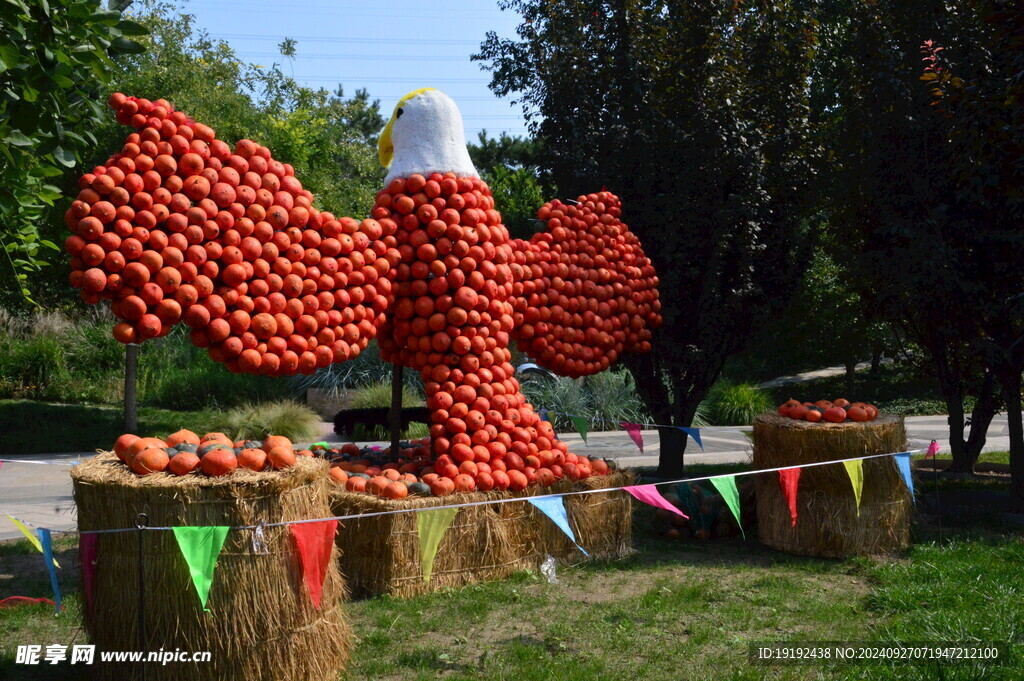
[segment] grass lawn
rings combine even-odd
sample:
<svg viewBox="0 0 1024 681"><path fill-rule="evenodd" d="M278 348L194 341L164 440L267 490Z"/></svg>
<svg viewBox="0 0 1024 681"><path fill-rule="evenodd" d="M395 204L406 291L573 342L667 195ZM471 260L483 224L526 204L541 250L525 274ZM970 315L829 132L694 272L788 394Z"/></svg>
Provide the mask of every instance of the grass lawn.
<svg viewBox="0 0 1024 681"><path fill-rule="evenodd" d="M629 560L559 569L557 586L525 572L506 582L481 584L402 600L382 597L351 603L348 608L359 640L348 672L338 679L505 680L772 679L875 679L1016 680L1024 677L1024 534L1004 527L945 528L941 544L930 528L918 525L914 544L906 555L892 559L829 560L791 556L765 548L753 540L717 540L701 543L664 540L640 528L636 534L637 554ZM754 641L1011 642L1015 648L1002 666L871 665L753 666L747 662L748 645ZM0 611L0 679L77 679L83 668L28 667L12 663L17 644L84 643L74 540L62 537L57 543L67 609L57 618L48 606L28 606ZM9 595L50 596L50 588L39 556L24 541L0 545L0 598Z"/></svg>
<svg viewBox="0 0 1024 681"><path fill-rule="evenodd" d="M0 454L28 454L94 451L98 448L110 448L123 431L123 411L117 407L56 404L27 400L0 400L0 431L4 434L0 441ZM139 430L147 434L168 434L185 426L195 430L210 419L208 413L174 411L150 407L140 407L138 412Z"/></svg>

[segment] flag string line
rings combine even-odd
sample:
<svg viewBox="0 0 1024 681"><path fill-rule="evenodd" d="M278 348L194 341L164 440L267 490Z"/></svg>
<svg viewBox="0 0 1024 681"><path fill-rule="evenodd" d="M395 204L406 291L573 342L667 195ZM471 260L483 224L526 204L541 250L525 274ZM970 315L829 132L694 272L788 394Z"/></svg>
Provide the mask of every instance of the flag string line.
<svg viewBox="0 0 1024 681"><path fill-rule="evenodd" d="M0 463L22 463L42 465L76 465L82 462L80 460L56 461L47 461L23 459L18 459L0 458Z"/></svg>
<svg viewBox="0 0 1024 681"><path fill-rule="evenodd" d="M635 425L651 429L661 429L663 428L685 430L698 430L740 432L749 431L752 426L738 427L714 426L693 426L687 427L663 424L647 423L639 423L613 419L609 419L571 414L563 412L558 412L550 409L538 408L537 413L543 417L543 413L564 416L571 418L581 418L590 421L598 421L608 423Z"/></svg>
<svg viewBox="0 0 1024 681"><path fill-rule="evenodd" d="M230 530L254 530L260 527L264 528L329 521L333 520L340 521L399 514L403 513L453 509L495 504L521 502L579 495L622 491L631 486L580 490L533 496L495 499L459 504L408 509L400 509L312 519L229 527ZM656 486L707 481L724 478L761 474L796 468L804 468L895 456L925 453L927 448L820 462L814 462L796 465L731 473L648 483ZM27 526L56 533L69 534L105 534L131 532L137 532L141 530L158 531L170 531L175 527L152 526L95 530L52 530L38 526L11 515Z"/></svg>

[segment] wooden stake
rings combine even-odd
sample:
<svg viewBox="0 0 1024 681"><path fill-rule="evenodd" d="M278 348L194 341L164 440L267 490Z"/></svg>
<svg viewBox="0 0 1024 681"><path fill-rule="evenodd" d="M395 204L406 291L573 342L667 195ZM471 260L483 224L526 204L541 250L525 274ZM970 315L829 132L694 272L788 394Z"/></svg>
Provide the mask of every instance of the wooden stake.
<svg viewBox="0 0 1024 681"><path fill-rule="evenodd" d="M137 399L136 395L137 379L137 366L139 345L129 343L126 348L124 399L124 433L135 433L138 427L137 414Z"/></svg>
<svg viewBox="0 0 1024 681"><path fill-rule="evenodd" d="M388 417L389 424L391 432L391 454L393 459L397 456L399 449L399 444L402 431L402 417L401 419L403 392L403 367L398 364L393 364L392 383L392 394L391 405Z"/></svg>

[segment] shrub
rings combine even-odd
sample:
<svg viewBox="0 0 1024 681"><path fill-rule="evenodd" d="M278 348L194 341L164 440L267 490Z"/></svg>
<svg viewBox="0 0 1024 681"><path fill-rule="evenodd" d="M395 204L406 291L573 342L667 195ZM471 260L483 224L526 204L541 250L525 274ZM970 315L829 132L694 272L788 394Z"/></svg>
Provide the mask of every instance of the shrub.
<svg viewBox="0 0 1024 681"><path fill-rule="evenodd" d="M285 400L281 401L242 405L212 416L208 429L212 431L220 431L235 439L262 439L268 435L282 435L297 443L310 443L320 440L323 434L320 416L300 403Z"/></svg>
<svg viewBox="0 0 1024 681"><path fill-rule="evenodd" d="M711 423L720 426L735 426L750 425L756 416L762 413L772 411L774 406L770 395L756 386L748 383L733 383L726 381L719 381L711 390L706 401L707 414Z"/></svg>
<svg viewBox="0 0 1024 681"><path fill-rule="evenodd" d="M360 388L354 396L351 405L352 409L373 408L383 408L391 406L391 381L382 381ZM390 440L390 432L388 428L377 426L367 426L360 424L353 429L354 440L361 441ZM403 388L402 407L415 407L424 406L425 402L421 393L407 384ZM410 423L409 427L403 432L402 437L408 439L425 437L429 435L429 428L426 424L418 423Z"/></svg>

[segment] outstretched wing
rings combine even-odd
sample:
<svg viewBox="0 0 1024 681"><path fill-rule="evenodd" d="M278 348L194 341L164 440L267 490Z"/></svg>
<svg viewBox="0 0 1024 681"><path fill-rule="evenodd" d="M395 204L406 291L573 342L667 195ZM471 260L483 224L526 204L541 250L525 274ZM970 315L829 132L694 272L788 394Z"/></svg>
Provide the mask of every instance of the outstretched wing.
<svg viewBox="0 0 1024 681"><path fill-rule="evenodd" d="M162 99L154 102L116 94L109 100L120 122L136 128L120 151L80 179L80 193L65 215L71 234L64 245L71 258L71 281L88 304L110 299L112 312L122 321L114 327L114 337L127 344L161 336L182 321L191 327L191 340L233 371L277 375L304 373L357 356L376 334L391 299L391 281L400 256L379 221L339 218L313 207L314 196L299 183L291 166L274 160L267 148L245 139L230 147L210 128L194 121Z"/></svg>
<svg viewBox="0 0 1024 681"><path fill-rule="evenodd" d="M608 368L624 352L649 352L651 331L661 324L658 279L637 238L620 219L622 205L616 195L604 191L583 196L567 205L558 200L545 204L538 212L538 219L547 221L547 229L528 241L515 240L513 305L515 327L513 335L522 350L556 373L574 377L592 374Z"/></svg>

